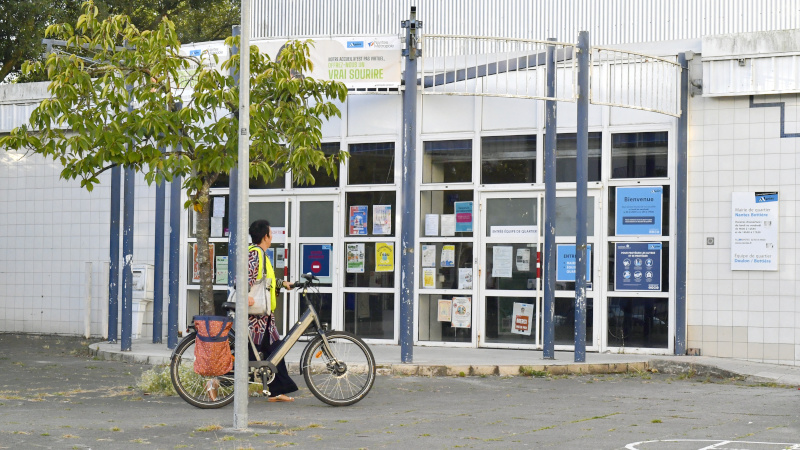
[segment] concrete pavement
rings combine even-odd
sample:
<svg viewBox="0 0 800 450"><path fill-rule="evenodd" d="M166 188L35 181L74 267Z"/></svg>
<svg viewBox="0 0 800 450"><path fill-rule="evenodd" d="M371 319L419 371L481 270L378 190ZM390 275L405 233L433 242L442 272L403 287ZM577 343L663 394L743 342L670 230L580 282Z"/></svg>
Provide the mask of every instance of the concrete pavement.
<svg viewBox="0 0 800 450"><path fill-rule="evenodd" d="M665 373L692 373L698 376L740 377L755 382L800 386L800 367L704 356L673 356L586 352L586 362L574 363L574 353L557 351L553 360L542 359L542 351L533 350L491 349L415 346L413 350L413 364L403 364L399 345L370 344L378 368L378 373L385 375L451 376L465 375L469 376L492 375L511 376L534 372L545 372L555 375L589 373L618 373L654 370ZM89 349L97 358L153 365L168 364L171 352L164 343L155 345L148 339L133 340L131 351L123 352L119 343L104 342L92 344ZM299 359L304 343L300 342L290 351L286 358L290 373L297 373Z"/></svg>

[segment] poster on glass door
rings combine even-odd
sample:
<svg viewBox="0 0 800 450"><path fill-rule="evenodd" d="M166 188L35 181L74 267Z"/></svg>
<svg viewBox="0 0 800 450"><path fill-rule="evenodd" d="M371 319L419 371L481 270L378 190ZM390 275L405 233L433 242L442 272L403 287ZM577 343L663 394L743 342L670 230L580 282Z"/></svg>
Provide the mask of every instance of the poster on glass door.
<svg viewBox="0 0 800 450"><path fill-rule="evenodd" d="M519 334L529 336L531 335L531 327L533 323L532 319L533 313L533 304L519 303L515 302L513 305L512 318L512 323L513 321L511 332L515 334Z"/></svg>
<svg viewBox="0 0 800 450"><path fill-rule="evenodd" d="M649 187L640 187L617 187L616 192L616 235L661 235L663 196L663 188L659 186Z"/></svg>
<svg viewBox="0 0 800 450"><path fill-rule="evenodd" d="M452 302L452 309L451 326L454 328L471 328L471 297L453 297Z"/></svg>
<svg viewBox="0 0 800 450"><path fill-rule="evenodd" d="M647 243L637 242L635 243L615 243L615 291L661 291L661 279L662 243Z"/></svg>

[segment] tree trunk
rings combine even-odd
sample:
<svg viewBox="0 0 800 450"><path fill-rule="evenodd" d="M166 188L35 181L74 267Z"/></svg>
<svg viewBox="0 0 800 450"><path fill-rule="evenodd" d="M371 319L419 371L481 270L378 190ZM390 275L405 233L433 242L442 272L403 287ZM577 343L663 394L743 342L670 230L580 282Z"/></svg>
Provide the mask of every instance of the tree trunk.
<svg viewBox="0 0 800 450"><path fill-rule="evenodd" d="M213 287L214 263L210 254L209 242L210 232L210 221L212 206L210 202L209 192L211 183L205 179L202 186L197 193L198 207L196 207L197 214L196 235L198 250L197 260L199 271L200 282L199 311L201 315L214 315Z"/></svg>

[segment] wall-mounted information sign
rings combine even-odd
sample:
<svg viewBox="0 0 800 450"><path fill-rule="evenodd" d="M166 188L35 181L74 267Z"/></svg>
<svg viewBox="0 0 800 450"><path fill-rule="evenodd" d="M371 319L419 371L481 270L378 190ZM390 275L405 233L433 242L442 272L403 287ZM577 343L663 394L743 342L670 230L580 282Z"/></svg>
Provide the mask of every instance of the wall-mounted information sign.
<svg viewBox="0 0 800 450"><path fill-rule="evenodd" d="M663 188L659 186L653 187L617 187L616 192L616 235L662 235L662 222Z"/></svg>
<svg viewBox="0 0 800 450"><path fill-rule="evenodd" d="M764 270L773 271L778 270L779 205L777 192L750 192L746 193L734 192L732 196L731 258L731 270Z"/></svg>
<svg viewBox="0 0 800 450"><path fill-rule="evenodd" d="M575 244L557 244L557 264L556 281L563 282L574 282L576 271L576 248ZM586 282L592 282L591 272L592 274L591 257L591 244L587 244L587 250L586 254L587 259Z"/></svg>
<svg viewBox="0 0 800 450"><path fill-rule="evenodd" d="M661 277L662 243L645 243L638 242L634 243L615 243L615 291L661 291Z"/></svg>

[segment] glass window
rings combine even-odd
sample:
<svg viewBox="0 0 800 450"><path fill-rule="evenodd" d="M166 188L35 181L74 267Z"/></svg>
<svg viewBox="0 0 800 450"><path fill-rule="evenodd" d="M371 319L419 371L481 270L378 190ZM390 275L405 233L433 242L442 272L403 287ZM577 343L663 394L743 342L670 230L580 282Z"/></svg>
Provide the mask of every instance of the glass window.
<svg viewBox="0 0 800 450"><path fill-rule="evenodd" d="M471 280L461 280L462 285L459 287L459 269L473 268L473 247L472 243L466 242L455 242L451 243L422 243L423 248L420 249L420 258L424 259L425 249L433 253L432 257L433 261L432 264L426 264L420 260L419 281L419 288L424 288L424 278L426 269L429 273L432 268L434 272L434 286L428 288L443 289L472 289L472 284ZM448 261L450 256L441 257L444 249L449 256L452 249L452 261Z"/></svg>
<svg viewBox="0 0 800 450"><path fill-rule="evenodd" d="M396 191L368 191L366 192L347 192L346 197L346 211L344 232L345 236L395 236L396 196ZM376 215L378 220L375 224Z"/></svg>
<svg viewBox="0 0 800 450"><path fill-rule="evenodd" d="M334 187L338 187L339 183L338 179L334 177L334 172L328 174L324 168L316 169L312 168L311 173L315 180L314 184L300 184L296 181L292 179L293 187L298 188L313 188ZM323 143L320 150L328 157L338 153L340 149L340 145L337 141L336 143Z"/></svg>
<svg viewBox="0 0 800 450"><path fill-rule="evenodd" d="M576 197L558 197L556 200L556 236L575 236L577 227L576 208ZM587 200L587 210L586 215L588 223L587 226L587 236L594 236L594 197L588 195Z"/></svg>
<svg viewBox="0 0 800 450"><path fill-rule="evenodd" d="M265 220L269 221L271 227L287 227L286 220L286 202L251 202L249 206L249 217L251 223L257 220ZM247 241L249 243L250 239L248 234Z"/></svg>
<svg viewBox="0 0 800 450"><path fill-rule="evenodd" d="M491 199L487 199L487 216L486 220L487 224L486 237L492 236L492 231L493 227L506 226L533 226L537 225L537 203L535 198L495 198Z"/></svg>
<svg viewBox="0 0 800 450"><path fill-rule="evenodd" d="M490 343L535 344L535 335L536 329L535 324L539 317L539 313L536 308L535 299L531 298L511 297L490 297L486 296L485 342ZM515 303L523 303L530 306L524 311L519 311L531 317L527 324L530 334L523 334L513 333L511 329L515 326L516 321L513 315Z"/></svg>
<svg viewBox="0 0 800 450"><path fill-rule="evenodd" d="M536 135L526 135L524 136L505 136L483 137L481 143L482 150L481 179L481 184L518 183L536 183Z"/></svg>
<svg viewBox="0 0 800 450"><path fill-rule="evenodd" d="M612 135L612 145L611 178L633 178L668 177L668 132L642 132L640 133L625 133Z"/></svg>
<svg viewBox="0 0 800 450"><path fill-rule="evenodd" d="M668 236L670 232L669 224L670 224L670 185L663 185L662 208L661 213L662 219L661 228L663 236ZM613 236L616 235L616 207L617 187L612 186L609 190L608 227L609 236Z"/></svg>
<svg viewBox="0 0 800 450"><path fill-rule="evenodd" d="M210 229L209 232L211 238L228 237L230 232L229 227L230 204L228 195L212 195L207 207L212 211L209 225ZM189 215L189 237L196 237L197 231L197 221L199 217L197 212L190 208L187 212ZM213 217L213 209L216 201L222 201L224 204L223 216ZM216 219L221 219L221 228L215 229L214 223Z"/></svg>
<svg viewBox="0 0 800 450"><path fill-rule="evenodd" d="M559 345L567 345L574 346L575 340L575 319L574 298L556 298L554 303L554 344ZM591 346L593 337L593 299L587 297L586 302L586 345Z"/></svg>
<svg viewBox="0 0 800 450"><path fill-rule="evenodd" d="M394 176L395 147L393 142L387 143L377 143L351 144L349 147L350 158L348 160L348 184L353 185L378 184L394 184Z"/></svg>
<svg viewBox="0 0 800 450"><path fill-rule="evenodd" d="M430 141L424 142L422 183L435 183L468 182L472 181L472 140L450 140L448 141Z"/></svg>
<svg viewBox="0 0 800 450"><path fill-rule="evenodd" d="M452 300L454 295L419 295L419 310L418 314L419 320L419 333L418 340L423 341L460 342L471 342L472 328L452 327L452 321L439 321L439 300ZM470 301L470 315L474 310L474 302Z"/></svg>
<svg viewBox="0 0 800 450"><path fill-rule="evenodd" d="M250 189L281 189L285 188L285 175L281 174L271 181L267 183L263 178L251 178L248 183ZM225 174L220 174L215 182L212 184L211 188L228 188L230 183L229 175Z"/></svg>
<svg viewBox="0 0 800 450"><path fill-rule="evenodd" d="M620 347L668 348L668 298L642 298L608 297L608 345Z"/></svg>
<svg viewBox="0 0 800 450"><path fill-rule="evenodd" d="M302 201L300 204L300 237L333 237L334 204L330 201Z"/></svg>
<svg viewBox="0 0 800 450"><path fill-rule="evenodd" d="M312 295L308 297L308 301L312 301L312 304L316 310L321 323L328 324L329 327L332 326L332 298L333 294L329 293L320 293L317 295ZM300 308L301 314L307 309L307 305L306 300L301 300Z"/></svg>
<svg viewBox="0 0 800 450"><path fill-rule="evenodd" d="M498 243L498 244L486 244L486 263L485 286L487 289L506 290L532 290L536 289L536 255L537 251L536 244L522 244ZM496 277L494 270L494 256L496 247L511 247L510 257L513 261L510 261L512 272L512 277ZM517 262L517 258L521 258L524 253L527 257L527 270L518 270L525 265Z"/></svg>
<svg viewBox="0 0 800 450"><path fill-rule="evenodd" d="M345 331L351 332L362 338L381 339L394 339L394 312L395 308L394 294L390 293L344 293L344 311Z"/></svg>
<svg viewBox="0 0 800 450"><path fill-rule="evenodd" d="M209 244L209 257L212 263L212 275L214 284L223 285L227 285L227 271L224 275L225 279L217 280L216 274L217 268L217 256L228 256L228 242L213 242ZM188 254L189 259L187 284L200 285L200 279L199 266L197 262L197 243L189 243L188 244Z"/></svg>
<svg viewBox="0 0 800 450"><path fill-rule="evenodd" d="M442 235L442 230L441 223L442 215L455 215L449 219L456 220L456 228L455 237L470 237L473 235L475 211L474 194L472 190L462 190L456 191L446 190L438 190L434 191L422 191L420 194L420 217L419 232L420 236L433 236L425 232L426 215L433 214L439 216L431 219L436 219L437 225L437 236ZM472 208L471 219L469 213L465 212L470 205L462 202L472 202ZM459 203L459 216L455 212L456 203ZM466 229L470 231L457 231Z"/></svg>
<svg viewBox="0 0 800 450"><path fill-rule="evenodd" d="M345 249L344 265L347 269L345 275L345 287L353 287L394 288L394 272L376 272L376 265L375 242L346 242ZM362 264L361 269L364 272L350 272L357 266L356 261L360 258Z"/></svg>
<svg viewBox="0 0 800 450"><path fill-rule="evenodd" d="M576 182L577 177L576 172L577 140L577 133L566 133L557 135L556 156L556 182ZM588 140L588 181L600 181L602 144L602 134L598 132L589 133Z"/></svg>

